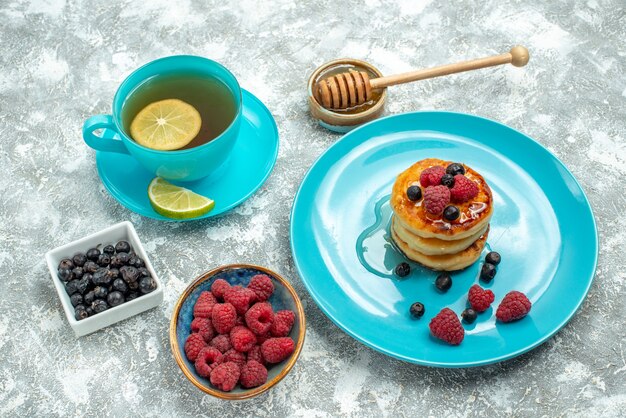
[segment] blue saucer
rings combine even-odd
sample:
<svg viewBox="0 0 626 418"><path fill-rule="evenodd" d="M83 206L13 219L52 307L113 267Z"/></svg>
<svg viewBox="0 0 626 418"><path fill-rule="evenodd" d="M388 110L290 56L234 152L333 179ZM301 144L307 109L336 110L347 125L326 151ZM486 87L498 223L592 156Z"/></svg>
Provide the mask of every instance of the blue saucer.
<svg viewBox="0 0 626 418"><path fill-rule="evenodd" d="M435 367L469 367L494 363L520 355L547 340L570 320L583 301L593 281L598 251L596 226L587 198L574 177L558 159L534 140L504 125L475 116L444 112L417 112L379 119L348 133L328 149L314 164L305 177L295 198L291 219L291 246L296 267L311 296L326 315L351 336L370 347L402 360ZM497 275L489 285L478 280L482 260L462 271L452 273L453 287L447 293L439 293L433 284L438 273L414 265L408 278L400 279L392 275L393 267L403 259L386 239L390 211L388 200L396 176L415 162L428 157L464 162L483 175L493 190L495 206L487 245L502 255ZM446 306L460 314L467 306L467 291L475 282L495 292L495 303L471 325L465 325L465 338L460 346L450 346L431 337L428 326L430 319ZM495 322L495 312L504 295L513 289L526 293L533 304L530 314L518 322L506 324ZM411 318L408 307L417 300L425 304L426 314L420 319Z"/></svg>
<svg viewBox="0 0 626 418"><path fill-rule="evenodd" d="M276 124L270 112L260 100L242 88L243 100L243 118L240 133L230 158L218 178L212 177L181 185L215 200L215 208L201 217L185 220L193 220L213 217L224 213L240 204L250 197L268 178L277 159L279 142ZM128 209L146 217L162 220L173 220L156 213L150 204L147 193L148 185L155 176L143 168L129 155L110 152L96 152L96 158L98 173L105 187L114 198ZM103 136L117 135L105 130Z"/></svg>

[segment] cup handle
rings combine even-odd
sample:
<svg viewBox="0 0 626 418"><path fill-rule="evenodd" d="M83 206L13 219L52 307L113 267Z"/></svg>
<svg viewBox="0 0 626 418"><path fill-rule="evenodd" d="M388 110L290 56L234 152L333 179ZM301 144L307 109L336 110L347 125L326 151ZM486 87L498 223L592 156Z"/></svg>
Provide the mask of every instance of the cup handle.
<svg viewBox="0 0 626 418"><path fill-rule="evenodd" d="M128 154L128 151L121 139L117 139L101 136L95 136L94 131L98 129L107 129L112 131L119 136L120 134L118 131L111 115L96 115L88 118L84 123L82 131L84 140L87 145L92 148L99 151L123 153Z"/></svg>

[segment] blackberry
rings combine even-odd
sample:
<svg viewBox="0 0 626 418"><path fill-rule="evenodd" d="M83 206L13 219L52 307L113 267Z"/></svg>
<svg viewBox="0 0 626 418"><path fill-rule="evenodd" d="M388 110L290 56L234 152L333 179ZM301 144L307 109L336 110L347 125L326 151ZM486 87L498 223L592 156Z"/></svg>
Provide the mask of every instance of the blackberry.
<svg viewBox="0 0 626 418"><path fill-rule="evenodd" d="M118 278L113 281L112 288L113 289L122 293L125 294L128 292L128 286L126 282L122 279Z"/></svg>
<svg viewBox="0 0 626 418"><path fill-rule="evenodd" d="M70 296L70 299L72 306L77 307L75 306L79 305L83 304L83 296L79 293L75 293Z"/></svg>
<svg viewBox="0 0 626 418"><path fill-rule="evenodd" d="M75 311L75 319L78 321L82 320L88 317L89 317L89 313L87 311L84 306L80 305L80 308L76 308Z"/></svg>
<svg viewBox="0 0 626 418"><path fill-rule="evenodd" d="M107 301L110 306L113 307L120 305L125 301L122 293L118 291L114 291L110 293L109 293L107 297Z"/></svg>
<svg viewBox="0 0 626 418"><path fill-rule="evenodd" d="M448 188L452 188L454 185L454 176L450 174L444 174L441 179L440 183L443 185L447 186Z"/></svg>
<svg viewBox="0 0 626 418"><path fill-rule="evenodd" d="M106 287L102 286L98 286L94 288L94 297L97 299L104 299L106 298L108 294L108 290Z"/></svg>
<svg viewBox="0 0 626 418"><path fill-rule="evenodd" d="M419 302L414 302L410 307L410 313L413 317L417 318L421 318L424 314L425 312L425 308L423 304Z"/></svg>
<svg viewBox="0 0 626 418"><path fill-rule="evenodd" d="M448 220L449 221L453 221L457 219L460 215L460 211L457 206L451 205L449 206L448 206L444 209L443 214L444 219Z"/></svg>
<svg viewBox="0 0 626 418"><path fill-rule="evenodd" d="M153 291L157 288L157 284L155 280L151 277L143 277L140 281L139 285L141 293L145 294L149 293Z"/></svg>
<svg viewBox="0 0 626 418"><path fill-rule="evenodd" d="M58 270L65 269L72 270L74 266L72 260L68 259L63 259L59 262L58 269Z"/></svg>
<svg viewBox="0 0 626 418"><path fill-rule="evenodd" d="M454 176L458 174L464 175L466 171L463 165L458 163L451 163L446 169L446 173L451 175Z"/></svg>
<svg viewBox="0 0 626 418"><path fill-rule="evenodd" d="M79 267L83 267L87 260L87 258L85 254L83 253L79 253L75 255L74 255L72 259L75 266Z"/></svg>
<svg viewBox="0 0 626 418"><path fill-rule="evenodd" d="M73 279L72 271L70 269L62 268L58 270L58 275L59 279L65 282L67 282Z"/></svg>
<svg viewBox="0 0 626 418"><path fill-rule="evenodd" d="M412 201L419 201L422 197L422 191L420 187L416 185L413 185L408 188L406 194L407 192L407 198Z"/></svg>
<svg viewBox="0 0 626 418"><path fill-rule="evenodd" d="M90 306L93 302L95 299L95 293L92 289L91 291L89 291L83 296L83 300L85 304L85 305Z"/></svg>
<svg viewBox="0 0 626 418"><path fill-rule="evenodd" d="M107 302L101 299L95 299L91 306L95 314L100 313L108 309L109 306L108 306Z"/></svg>
<svg viewBox="0 0 626 418"><path fill-rule="evenodd" d="M102 252L109 255L113 255L115 252L115 247L112 245L107 245L103 248Z"/></svg>
<svg viewBox="0 0 626 418"><path fill-rule="evenodd" d="M400 277L405 277L409 275L411 269L409 264L405 262L401 262L403 263L398 264L395 269L395 274Z"/></svg>
<svg viewBox="0 0 626 418"><path fill-rule="evenodd" d="M474 309L470 308L468 308L463 311L461 315L464 321L469 324L473 323L476 319L477 317L477 313Z"/></svg>
<svg viewBox="0 0 626 418"><path fill-rule="evenodd" d="M123 266L119 271L121 274L123 279L129 284L137 281L139 277L139 272L135 267L131 266Z"/></svg>
<svg viewBox="0 0 626 418"><path fill-rule="evenodd" d="M70 296L79 291L79 280L70 280L66 285L66 291L69 296Z"/></svg>
<svg viewBox="0 0 626 418"><path fill-rule="evenodd" d="M118 253L126 253L130 252L131 248L129 243L126 241L119 241L115 246L115 251Z"/></svg>
<svg viewBox="0 0 626 418"><path fill-rule="evenodd" d="M137 298L140 296L140 293L135 291L131 292L130 292L126 298L126 302L128 302Z"/></svg>
<svg viewBox="0 0 626 418"><path fill-rule="evenodd" d="M94 273L98 270L99 266L93 261L88 261L84 264L83 268L84 272L89 273Z"/></svg>
<svg viewBox="0 0 626 418"><path fill-rule="evenodd" d="M146 267L139 267L138 270L140 274L141 277L146 277L150 276L150 274Z"/></svg>
<svg viewBox="0 0 626 418"><path fill-rule="evenodd" d="M110 264L111 260L111 256L109 254L103 253L99 255L97 262L98 265L102 267L106 267Z"/></svg>
<svg viewBox="0 0 626 418"><path fill-rule="evenodd" d="M127 265L130 258L130 256L125 252L120 252L116 254L116 255L118 262L121 265Z"/></svg>
<svg viewBox="0 0 626 418"><path fill-rule="evenodd" d="M72 271L73 276L77 279L81 279L83 277L84 271L82 267L74 267L74 269Z"/></svg>
<svg viewBox="0 0 626 418"><path fill-rule="evenodd" d="M107 268L103 267L97 270L93 275L93 276L92 280L95 285L104 285L108 286L112 280L112 279L109 274L109 270Z"/></svg>
<svg viewBox="0 0 626 418"><path fill-rule="evenodd" d="M480 277L483 281L488 282L492 281L497 273L495 265L491 264L492 263L485 262L481 268Z"/></svg>
<svg viewBox="0 0 626 418"><path fill-rule="evenodd" d="M86 253L86 257L90 260L94 262L96 262L97 261L99 256L100 256L100 251L96 248L90 248Z"/></svg>
<svg viewBox="0 0 626 418"><path fill-rule="evenodd" d="M449 274L445 272L438 275L435 281L435 285L438 290L442 292L446 292L451 288L452 284L452 280L450 274Z"/></svg>
<svg viewBox="0 0 626 418"><path fill-rule="evenodd" d="M501 257L499 253L497 252L490 252L486 255L485 260L486 262L494 265L498 265L501 261Z"/></svg>

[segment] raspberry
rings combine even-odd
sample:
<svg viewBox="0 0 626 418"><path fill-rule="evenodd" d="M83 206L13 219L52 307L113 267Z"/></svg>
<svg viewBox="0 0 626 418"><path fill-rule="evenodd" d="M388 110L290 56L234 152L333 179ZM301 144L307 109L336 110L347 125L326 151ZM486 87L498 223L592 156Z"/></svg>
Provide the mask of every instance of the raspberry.
<svg viewBox="0 0 626 418"><path fill-rule="evenodd" d="M201 335L195 333L191 333L187 338L184 345L185 354L190 361L195 361L197 357L199 352L206 346L206 343Z"/></svg>
<svg viewBox="0 0 626 418"><path fill-rule="evenodd" d="M258 344L261 344L270 338L272 338L272 336L270 332L267 332L269 333L258 335L257 336L257 340Z"/></svg>
<svg viewBox="0 0 626 418"><path fill-rule="evenodd" d="M212 293L207 291L203 291L200 295L196 302L194 306L194 317L197 318L199 317L204 318L211 318L211 313L213 308L216 303L216 300Z"/></svg>
<svg viewBox="0 0 626 418"><path fill-rule="evenodd" d="M469 290L468 296L468 300L472 308L478 313L486 311L494 300L495 299L494 294L491 290L485 290L475 283Z"/></svg>
<svg viewBox="0 0 626 418"><path fill-rule="evenodd" d="M216 331L220 334L224 334L229 333L231 329L235 326L237 315L235 309L232 305L228 303L222 304L216 304L212 312L212 324Z"/></svg>
<svg viewBox="0 0 626 418"><path fill-rule="evenodd" d="M440 184L442 176L446 174L445 168L441 166L433 166L422 171L420 175L420 184L422 188L426 188L430 186L436 186Z"/></svg>
<svg viewBox="0 0 626 418"><path fill-rule="evenodd" d="M240 370L238 365L233 362L226 362L219 365L214 369L212 371L210 375L210 383L220 390L228 392L235 388L240 376Z"/></svg>
<svg viewBox="0 0 626 418"><path fill-rule="evenodd" d="M261 346L259 345L255 345L254 347L247 352L247 360L250 361L254 360L255 361L260 363L261 364L265 365L265 361L263 358L261 351Z"/></svg>
<svg viewBox="0 0 626 418"><path fill-rule="evenodd" d="M268 300L272 294L274 290L274 286L270 277L264 274L260 274L252 277L247 287L249 289L253 291L257 295L258 301L262 302Z"/></svg>
<svg viewBox="0 0 626 418"><path fill-rule="evenodd" d="M218 335L210 342L210 346L217 348L221 353L225 353L231 349L232 347L229 336L227 335Z"/></svg>
<svg viewBox="0 0 626 418"><path fill-rule="evenodd" d="M252 298L253 292L250 291L240 286L233 286L225 292L224 297L225 302L229 303L235 307L236 312L240 315L244 315L249 308L250 303L252 302Z"/></svg>
<svg viewBox="0 0 626 418"><path fill-rule="evenodd" d="M450 189L448 187L441 185L437 186L430 186L425 189L423 203L425 210L434 215L440 215L444 209L450 201Z"/></svg>
<svg viewBox="0 0 626 418"><path fill-rule="evenodd" d="M292 328L295 321L295 315L293 311L287 310L283 310L275 313L271 329L271 335L275 337L284 337L288 336Z"/></svg>
<svg viewBox="0 0 626 418"><path fill-rule="evenodd" d="M192 332L200 334L207 343L211 341L215 335L215 331L209 319L200 317L196 317L191 323L191 330Z"/></svg>
<svg viewBox="0 0 626 418"><path fill-rule="evenodd" d="M246 326L244 316L238 315L235 324L235 326Z"/></svg>
<svg viewBox="0 0 626 418"><path fill-rule="evenodd" d="M236 363L239 367L243 367L246 362L246 354L237 351L233 349L231 349L224 353L223 359L224 362L228 362L230 361Z"/></svg>
<svg viewBox="0 0 626 418"><path fill-rule="evenodd" d="M452 201L456 203L460 203L465 202L473 198L478 194L479 190L477 184L463 175L457 174L454 178L454 186L450 190L450 197Z"/></svg>
<svg viewBox="0 0 626 418"><path fill-rule="evenodd" d="M256 361L252 360L247 362L241 369L240 380L241 386L245 388L251 388L263 385L267 380L268 374L267 369L263 365Z"/></svg>
<svg viewBox="0 0 626 418"><path fill-rule="evenodd" d="M245 320L248 327L253 333L259 335L266 334L272 326L272 322L274 319L274 314L271 304L265 302L255 304L245 313Z"/></svg>
<svg viewBox="0 0 626 418"><path fill-rule="evenodd" d="M222 279L217 279L212 283L211 287L211 291L216 298L222 300L223 300L225 292L231 287L230 285L226 280Z"/></svg>
<svg viewBox="0 0 626 418"><path fill-rule="evenodd" d="M224 361L222 354L220 351L213 347L207 346L200 351L195 361L195 368L198 374L203 377L208 377L213 369Z"/></svg>
<svg viewBox="0 0 626 418"><path fill-rule="evenodd" d="M503 322L511 322L525 317L531 309L531 303L527 297L522 293L518 291L510 291L503 299L497 309L496 314L497 319Z"/></svg>
<svg viewBox="0 0 626 418"><path fill-rule="evenodd" d="M257 344L257 339L253 332L247 328L243 326L237 326L232 329L230 333L230 337L231 343L234 349L240 352L246 352L248 351Z"/></svg>
<svg viewBox="0 0 626 418"><path fill-rule="evenodd" d="M281 338L271 338L265 341L261 346L262 355L267 363L278 363L289 357L295 349L295 343L290 337L283 337Z"/></svg>
<svg viewBox="0 0 626 418"><path fill-rule="evenodd" d="M444 308L433 318L431 320L429 326L431 333L436 337L452 345L459 345L462 341L464 337L464 330L456 314L450 308Z"/></svg>

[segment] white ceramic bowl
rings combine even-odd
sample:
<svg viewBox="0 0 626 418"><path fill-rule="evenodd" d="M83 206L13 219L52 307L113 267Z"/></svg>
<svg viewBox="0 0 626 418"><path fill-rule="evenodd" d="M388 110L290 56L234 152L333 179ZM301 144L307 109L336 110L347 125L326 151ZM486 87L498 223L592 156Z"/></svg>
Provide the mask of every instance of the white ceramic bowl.
<svg viewBox="0 0 626 418"><path fill-rule="evenodd" d="M56 248L46 253L46 261L56 289L64 309L68 321L77 337L87 335L110 325L157 306L163 301L163 287L150 262L145 252L133 225L129 222L125 221L65 245ZM59 262L65 258L70 258L77 253L96 247L101 248L108 244L114 244L121 240L127 240L136 254L144 260L145 266L157 283L157 288L152 292L141 296L133 300L112 308L79 321L75 319L74 310L64 284L58 277L57 270Z"/></svg>

